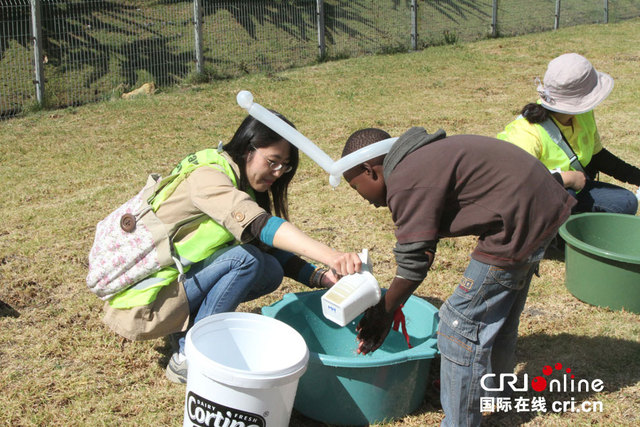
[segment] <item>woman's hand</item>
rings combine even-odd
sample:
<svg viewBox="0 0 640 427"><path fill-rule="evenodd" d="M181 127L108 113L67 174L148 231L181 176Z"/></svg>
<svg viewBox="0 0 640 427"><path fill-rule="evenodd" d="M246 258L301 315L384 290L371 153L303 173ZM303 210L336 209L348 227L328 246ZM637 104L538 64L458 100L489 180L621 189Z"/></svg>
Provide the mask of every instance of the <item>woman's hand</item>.
<svg viewBox="0 0 640 427"><path fill-rule="evenodd" d="M560 174L564 183L565 188L571 188L577 192L583 189L586 183L587 177L583 172L575 171L564 171L559 173Z"/></svg>
<svg viewBox="0 0 640 427"><path fill-rule="evenodd" d="M352 274L360 271L362 263L357 253L352 253L334 252L331 257L330 261L327 265L330 267L333 272L339 276L343 276L348 274Z"/></svg>
<svg viewBox="0 0 640 427"><path fill-rule="evenodd" d="M321 286L325 288L329 288L331 287L339 280L339 276L337 276L332 270L328 270L322 275L321 280Z"/></svg>

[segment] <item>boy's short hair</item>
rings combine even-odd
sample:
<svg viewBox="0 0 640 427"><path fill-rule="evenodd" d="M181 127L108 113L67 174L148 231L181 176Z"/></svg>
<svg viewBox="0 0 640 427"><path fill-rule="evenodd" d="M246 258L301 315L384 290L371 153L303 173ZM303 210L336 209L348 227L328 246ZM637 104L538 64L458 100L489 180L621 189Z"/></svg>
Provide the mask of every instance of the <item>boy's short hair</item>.
<svg viewBox="0 0 640 427"><path fill-rule="evenodd" d="M348 139L343 150L341 157L343 157L362 148L377 142L387 139L392 137L387 132L381 129L373 128L366 128L354 132Z"/></svg>

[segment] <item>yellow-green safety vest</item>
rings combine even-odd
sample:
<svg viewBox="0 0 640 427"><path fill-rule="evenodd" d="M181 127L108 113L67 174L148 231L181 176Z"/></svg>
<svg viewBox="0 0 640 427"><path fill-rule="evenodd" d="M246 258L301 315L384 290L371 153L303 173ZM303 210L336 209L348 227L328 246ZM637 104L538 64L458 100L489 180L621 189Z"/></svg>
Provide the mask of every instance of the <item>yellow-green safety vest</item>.
<svg viewBox="0 0 640 427"><path fill-rule="evenodd" d="M570 159L565 153L554 141L547 131L539 124L531 124L524 117L520 117L507 125L504 131L500 132L496 138L517 144L514 135L523 129L530 127L535 127L541 142L541 157L538 159L550 170L559 170L564 171L575 170L570 164ZM585 166L589 164L594 153L594 142L597 137L597 129L594 117L593 110L589 112L577 115L572 119L576 121L576 128L580 130L577 135L577 139L573 138L571 145L581 164Z"/></svg>
<svg viewBox="0 0 640 427"><path fill-rule="evenodd" d="M236 240L234 236L225 228L212 219L207 217L188 238L174 243L174 248L176 254L187 272L190 265L208 257L222 247ZM206 149L189 155L178 164L170 174L176 177L156 195L151 204L154 213L173 193L179 184L185 180L189 174L199 167L206 165L221 170L231 179L233 185L237 188L236 176L229 162L215 149ZM149 304L154 301L159 291L177 279L179 272L174 266L168 266L117 294L108 301L113 308L125 309ZM249 190L251 197L255 199L254 194Z"/></svg>

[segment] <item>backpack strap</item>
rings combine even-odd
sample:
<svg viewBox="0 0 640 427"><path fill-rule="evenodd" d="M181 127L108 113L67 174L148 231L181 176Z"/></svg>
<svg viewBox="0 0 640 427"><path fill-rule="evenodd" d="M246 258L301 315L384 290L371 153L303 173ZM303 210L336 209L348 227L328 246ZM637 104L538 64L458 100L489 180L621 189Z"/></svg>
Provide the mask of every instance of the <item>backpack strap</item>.
<svg viewBox="0 0 640 427"><path fill-rule="evenodd" d="M184 265L176 253L173 243L173 239L181 227L205 220L207 216L203 213L191 216L173 224L165 224L157 217L152 206L153 201L158 193L167 185L175 181L179 176L178 174L170 175L164 178L157 174L150 174L143 195L143 199L146 203L143 208L136 216L136 220L140 220L143 216L147 215L146 221L152 232L156 238L159 259L163 265L169 265L168 258L172 260L179 274L178 280L181 284L185 280ZM159 236L167 236L161 239Z"/></svg>
<svg viewBox="0 0 640 427"><path fill-rule="evenodd" d="M584 173L585 171L578 158L578 157L568 143L566 139L558 127L552 119L550 117L543 122L539 123L551 138L554 142L567 156L569 158L571 167L576 170Z"/></svg>

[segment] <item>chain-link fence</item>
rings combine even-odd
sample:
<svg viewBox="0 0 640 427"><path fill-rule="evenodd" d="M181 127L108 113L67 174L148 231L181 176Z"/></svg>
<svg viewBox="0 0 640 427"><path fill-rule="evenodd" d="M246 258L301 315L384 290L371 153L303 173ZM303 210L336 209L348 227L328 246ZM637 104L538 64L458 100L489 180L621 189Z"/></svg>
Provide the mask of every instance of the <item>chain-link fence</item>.
<svg viewBox="0 0 640 427"><path fill-rule="evenodd" d="M243 73L276 71L288 67L309 64L317 58L316 0L283 1L249 0L210 1L202 0L202 20L204 71L215 76L233 76Z"/></svg>
<svg viewBox="0 0 640 427"><path fill-rule="evenodd" d="M12 116L30 107L42 104L51 107L71 106L119 95L146 82L152 82L158 87L168 87L193 78L225 78L253 72L274 72L294 66L309 64L324 58L340 58L378 52L396 52L464 41L550 30L571 25L612 22L640 16L640 0L284 0L138 0L0 0L0 117Z"/></svg>

